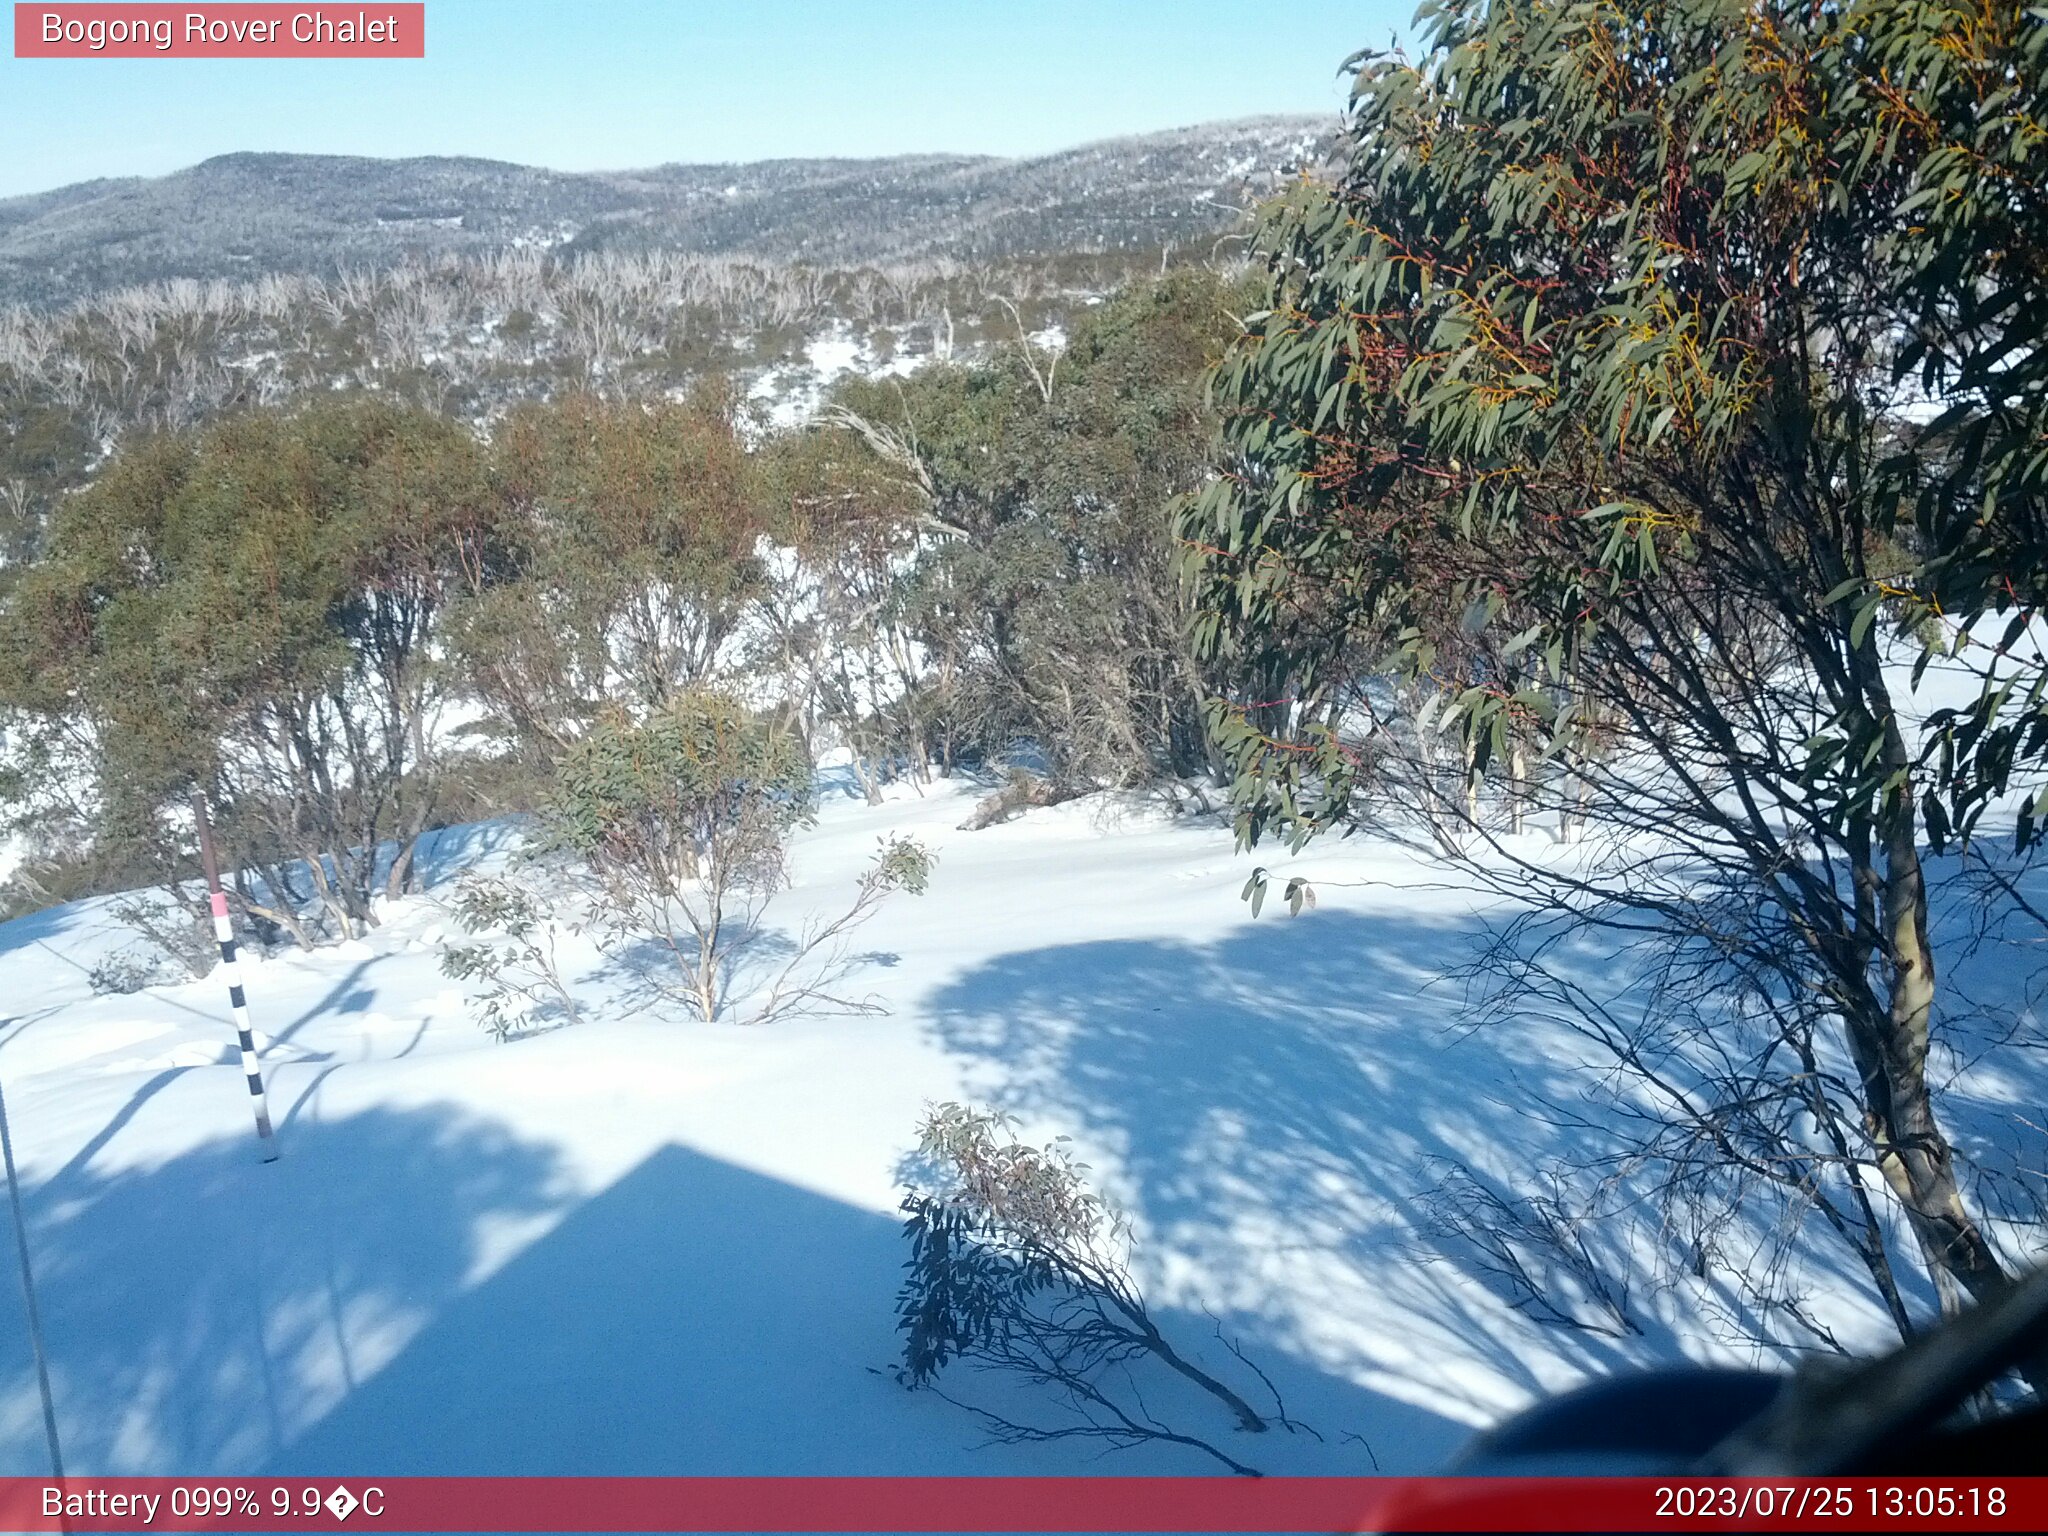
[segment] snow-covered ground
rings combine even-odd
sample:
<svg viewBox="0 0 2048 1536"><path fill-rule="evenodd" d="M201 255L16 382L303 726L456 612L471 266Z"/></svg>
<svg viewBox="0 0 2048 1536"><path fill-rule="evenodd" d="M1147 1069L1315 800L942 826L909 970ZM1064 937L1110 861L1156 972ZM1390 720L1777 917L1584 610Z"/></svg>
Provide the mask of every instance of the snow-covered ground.
<svg viewBox="0 0 2048 1536"><path fill-rule="evenodd" d="M502 1045L487 1037L437 962L446 916L429 895L399 904L367 942L253 963L246 976L284 1156L260 1164L218 980L100 998L85 979L95 958L130 941L92 901L0 925L0 1074L20 1166L68 1464L87 1473L927 1473L1216 1471L1199 1453L1164 1445L1109 1456L1087 1441L992 1447L962 1411L895 1382L899 1170L927 1101L967 1098L1011 1109L1032 1138L1065 1133L1135 1220L1147 1295L1175 1341L1231 1372L1219 1327L1267 1372L1309 1434L1237 1435L1200 1401L1166 1410L1266 1471L1397 1472L1436 1468L1476 1426L1589 1372L1650 1359L1727 1357L1678 1291L1638 1300L1647 1333L1623 1340L1538 1327L1448 1262L1420 1262L1412 1203L1440 1157L1499 1172L1555 1152L1569 1131L1524 1112L1533 1091L1569 1092L1579 1050L1554 1030L1457 1031L1460 996L1438 979L1488 913L1393 848L1362 839L1310 851L1321 900L1311 913L1253 919L1238 894L1251 865L1218 822L1095 797L973 834L956 830L980 789L958 784L872 806L838 796L795 846L795 885L772 910L779 924L843 903L883 832L916 834L939 852L929 893L898 898L858 934L863 984L888 1014L709 1027L650 1000L647 976L574 948L570 968L594 1021ZM42 1469L42 1425L17 1292L0 1286L0 1472ZM439 834L421 866L441 894L465 863L503 859L515 834L496 824ZM1050 1404L964 1375L952 1388L1047 1419ZM1876 1317L1852 1303L1830 1316L1876 1341Z"/></svg>
<svg viewBox="0 0 2048 1536"><path fill-rule="evenodd" d="M846 322L836 322L806 340L802 361L764 369L749 385L749 398L765 405L770 424L778 430L791 429L813 418L830 387L849 374L869 378L903 377L915 372L926 358L901 351L885 362L877 357L869 338L857 336Z"/></svg>

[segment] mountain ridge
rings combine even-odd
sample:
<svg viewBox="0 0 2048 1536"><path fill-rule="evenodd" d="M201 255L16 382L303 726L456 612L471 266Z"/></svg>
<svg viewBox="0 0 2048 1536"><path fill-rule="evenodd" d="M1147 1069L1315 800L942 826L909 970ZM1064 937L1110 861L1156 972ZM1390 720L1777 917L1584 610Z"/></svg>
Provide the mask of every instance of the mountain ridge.
<svg viewBox="0 0 2048 1536"><path fill-rule="evenodd" d="M1227 231L1244 203L1329 155L1337 119L1272 115L1183 127L1022 157L930 153L872 157L794 157L748 162L677 162L615 171L567 172L472 156L375 157L240 151L216 156L162 177L110 177L0 200L0 303L57 305L120 287L178 278L242 278L274 272L323 273L421 258L533 246L566 254L659 248L826 265L989 259L1176 245Z"/></svg>

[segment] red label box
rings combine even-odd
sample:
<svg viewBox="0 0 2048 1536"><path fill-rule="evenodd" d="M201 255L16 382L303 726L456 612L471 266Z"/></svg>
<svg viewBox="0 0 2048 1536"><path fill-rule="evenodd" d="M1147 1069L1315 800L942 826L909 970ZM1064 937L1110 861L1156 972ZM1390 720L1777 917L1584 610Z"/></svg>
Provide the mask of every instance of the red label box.
<svg viewBox="0 0 2048 1536"><path fill-rule="evenodd" d="M425 4L362 0L346 3L105 3L20 3L14 5L14 54L18 58L424 58L425 49Z"/></svg>
<svg viewBox="0 0 2048 1536"><path fill-rule="evenodd" d="M172 1532L534 1532L993 1533L1692 1532L2040 1531L2048 1528L2048 1478L1593 1478L869 1477L151 1478L73 1478L0 1477L0 1530L149 1536Z"/></svg>

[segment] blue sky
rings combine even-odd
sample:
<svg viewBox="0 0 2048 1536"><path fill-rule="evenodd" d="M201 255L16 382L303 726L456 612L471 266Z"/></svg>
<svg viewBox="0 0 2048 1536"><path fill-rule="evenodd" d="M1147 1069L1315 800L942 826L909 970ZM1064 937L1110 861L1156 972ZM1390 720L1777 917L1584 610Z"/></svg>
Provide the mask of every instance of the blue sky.
<svg viewBox="0 0 2048 1536"><path fill-rule="evenodd" d="M395 155L470 154L572 170L784 156L949 151L1028 155L1101 137L1263 112L1337 110L1344 96L1337 70L1347 53L1406 32L1414 0L914 0L427 0L427 58L415 61L39 60L0 55L0 197L101 176L161 174L223 152L257 150Z"/></svg>

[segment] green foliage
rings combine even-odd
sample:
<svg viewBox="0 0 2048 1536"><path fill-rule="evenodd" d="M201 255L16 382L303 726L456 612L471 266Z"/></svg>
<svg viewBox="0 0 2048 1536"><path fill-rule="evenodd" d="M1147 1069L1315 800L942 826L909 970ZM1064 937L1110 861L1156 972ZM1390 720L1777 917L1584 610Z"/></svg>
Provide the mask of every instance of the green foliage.
<svg viewBox="0 0 2048 1536"><path fill-rule="evenodd" d="M1000 1440L1044 1440L1083 1435L1117 1447L1160 1438L1202 1450L1242 1476L1258 1473L1213 1443L1169 1428L1144 1406L1135 1365L1169 1369L1228 1409L1240 1431L1264 1432L1269 1421L1232 1388L1177 1351L1151 1318L1128 1268L1130 1233L1122 1214L1088 1187L1085 1169L1060 1142L1038 1148L1016 1141L1011 1121L998 1112L948 1102L930 1107L920 1131L916 1179L902 1206L912 1251L896 1304L907 1386L927 1385L956 1358L1055 1389L1072 1419L1053 1426L1025 1423L965 1403Z"/></svg>
<svg viewBox="0 0 2048 1536"><path fill-rule="evenodd" d="M571 746L560 761L549 819L554 844L582 859L594 879L598 922L615 942L631 948L650 944L674 966L673 991L706 1023L730 1017L735 985L765 935L765 909L784 885L788 834L811 818L813 789L811 761L785 719L753 712L727 694L699 690L679 693L641 723L611 715ZM781 962L747 970L746 1011L732 1021L753 1025L798 1012L874 1013L880 1005L836 990L859 961L848 952L847 937L893 893L923 894L935 864L930 851L913 837L886 836L857 883L851 903L836 915L814 917L783 939Z"/></svg>
<svg viewBox="0 0 2048 1536"><path fill-rule="evenodd" d="M1263 215L1266 290L1213 384L1223 417L1221 473L1182 507L1183 567L1199 654L1235 670L1237 687L1211 704L1216 739L1236 764L1242 835L1306 838L1349 819L1375 764L1346 709L1379 671L1429 699L1404 721L1424 755L1441 724L1462 734L1468 827L1488 764L1513 752L1558 760L1639 859L1561 879L1534 860L1516 866L1523 894L1567 924L1600 923L1712 956L1714 1039L1726 1060L1757 1030L1757 1083L1729 1095L1715 1130L1791 1088L1774 1062L1823 1005L1856 1064L1853 1149L1899 1198L1937 1282L1991 1297L2006 1274L1969 1214L1924 1072L1938 997L1919 844L1965 834L1993 794L2048 749L2048 663L2012 658L2048 588L2043 452L2048 16L2010 0L1858 0L1808 7L1769 0L1442 0L1418 57L1360 55L1342 178L1301 186ZM1917 639L1953 648L1985 683L1978 707L1947 718L1923 749L1886 663ZM1876 1242L1862 1254L1902 1329L1910 1326ZM1555 981L1536 957L1501 964L1536 995ZM1633 1039L1618 1063L1643 1074Z"/></svg>
<svg viewBox="0 0 2048 1536"><path fill-rule="evenodd" d="M1038 1149L1013 1140L1014 1125L998 1112L949 1102L932 1107L921 1129L917 1154L929 1172L928 1186L913 1190L902 1203L912 1255L897 1306L905 1353L905 1381L924 1386L948 1363L998 1332L1015 1326L1018 1315L1047 1290L1094 1285L1104 1243L1121 1240L1123 1221L1084 1182L1085 1169L1058 1144Z"/></svg>
<svg viewBox="0 0 2048 1536"><path fill-rule="evenodd" d="M231 863L260 872L271 919L313 895L343 933L371 922L371 850L446 815L532 808L560 758L614 709L639 719L745 665L787 685L793 733L807 748L820 729L851 746L869 782L1009 755L1021 740L1042 745L1062 793L1204 767L1199 668L1180 629L1163 505L1200 481L1210 430L1199 377L1232 335L1234 296L1205 272L1181 269L1081 315L1060 357L1022 333L1067 314L1066 304L1031 299L960 316L986 360L889 384L848 383L843 400L886 430L874 440L838 428L783 434L750 452L739 429L744 402L721 384L646 403L572 394L510 410L482 443L456 422L380 398L322 398L298 411L245 411L202 431L132 437L54 517L53 489L80 479L97 446L25 376L0 378L0 407L15 430L0 470L21 466L31 486L24 530L44 547L0 598L0 705L12 711L1 786L21 814L47 815L46 787L91 779L92 795L64 813L177 856L175 806L193 784L209 790ZM184 351L232 322L171 310L79 320L78 345ZM307 340L369 368L387 339L360 306L321 320ZM443 701L482 705L453 733L434 728ZM771 587L762 554L773 542L800 568ZM442 295L430 280L393 281L424 305ZM742 658L734 644L749 616L757 653ZM491 754L450 756L465 737Z"/></svg>
<svg viewBox="0 0 2048 1536"><path fill-rule="evenodd" d="M122 453L52 522L45 555L7 595L0 623L0 702L86 744L103 811L147 835L157 809L202 786L224 807L224 831L246 855L265 843L325 867L315 877L343 929L368 918L369 859L381 837L408 847L431 816L436 765L426 726L438 695L432 643L448 579L486 512L476 444L453 424L377 401L336 401L290 415L259 413L233 418L201 436L147 439Z"/></svg>
<svg viewBox="0 0 2048 1536"><path fill-rule="evenodd" d="M1287 879L1283 888L1282 898L1290 917L1297 917L1305 910L1313 909L1316 902L1313 886L1303 877L1295 876ZM1257 919L1271 888L1270 872L1261 865L1252 871L1240 893L1241 899L1248 902L1252 916Z"/></svg>
<svg viewBox="0 0 2048 1536"><path fill-rule="evenodd" d="M916 839L900 835L884 835L878 842L878 850L872 866L874 880L883 890L900 891L912 895L922 895L928 887L935 861L928 848Z"/></svg>
<svg viewBox="0 0 2048 1536"><path fill-rule="evenodd" d="M0 387L0 592L13 580L13 573L34 556L48 515L59 496L83 482L95 452L77 414L47 401Z"/></svg>
<svg viewBox="0 0 2048 1536"><path fill-rule="evenodd" d="M639 723L617 714L601 722L563 753L550 812L555 836L562 846L595 863L636 866L676 890L709 860L725 860L750 882L779 879L782 838L811 815L811 767L796 736L772 718L756 714L726 693L694 691L677 695Z"/></svg>
<svg viewBox="0 0 2048 1536"><path fill-rule="evenodd" d="M557 945L563 929L551 906L538 892L512 879L471 875L463 878L449 907L456 922L476 943L443 945L441 971L450 978L481 983L475 1005L482 1025L501 1042L535 1028L553 1014L570 1023L580 1022L580 1011L560 972Z"/></svg>
<svg viewBox="0 0 2048 1536"><path fill-rule="evenodd" d="M516 411L493 435L490 467L497 515L465 568L467 593L451 616L450 639L470 686L491 708L491 729L550 759L611 700L640 710L659 705L676 690L706 683L760 579L753 550L764 529L761 479L736 430L736 398L721 386L705 385L682 403L609 402L583 395Z"/></svg>
<svg viewBox="0 0 2048 1536"><path fill-rule="evenodd" d="M1214 419L1203 400L1202 375L1234 334L1233 295L1210 273L1185 269L1120 293L1079 319L1057 357L997 311L997 345L973 366L932 366L903 381L849 383L836 396L839 407L870 427L866 455L850 455L844 431L835 446L810 446L812 477L797 505L819 520L857 504L867 526L899 530L871 587L878 612L928 658L893 733L893 748L914 758L1000 760L1020 737L1038 744L1060 784L1080 789L1198 770L1207 764L1199 710L1202 677L1181 627L1167 506L1203 480Z"/></svg>
<svg viewBox="0 0 2048 1536"><path fill-rule="evenodd" d="M813 770L800 741L783 720L755 713L728 694L694 689L676 694L641 722L613 712L572 744L561 756L548 817L554 844L583 860L596 883L599 920L617 942L654 944L676 969L675 989L705 1023L722 1017L737 964L761 936L761 913L785 883L786 838L811 816ZM837 925L803 940L748 1022L759 1022L813 996L802 984L785 994L783 984L812 949L838 931ZM915 878L918 871L906 853L891 864L891 879ZM861 893L869 906L887 890L880 884Z"/></svg>
<svg viewBox="0 0 2048 1536"><path fill-rule="evenodd" d="M1677 1L1630 9L1570 0L1432 6L1422 58L1360 56L1348 170L1337 186L1305 185L1266 212L1259 241L1271 278L1244 340L1216 374L1228 469L1182 515L1197 644L1310 700L1363 656L1439 683L1483 764L1520 727L1563 745L1585 724L1567 694L1590 649L1623 644L1665 594L1780 614L1839 683L1804 770L1809 793L1837 826L1870 825L1912 789L1881 749L1891 709L1867 688L1879 602L1936 603L1966 621L2040 556L2040 387L2043 135L2041 14L2002 0L1876 1L1818 8ZM1358 772L1334 731L1286 745L1241 701L1213 723L1241 765L1251 822L1312 830L1341 816ZM1963 826L1983 800L1962 759L1995 777L1996 748L1960 727L1933 794ZM1929 431L1895 408L1913 386L1948 408Z"/></svg>

